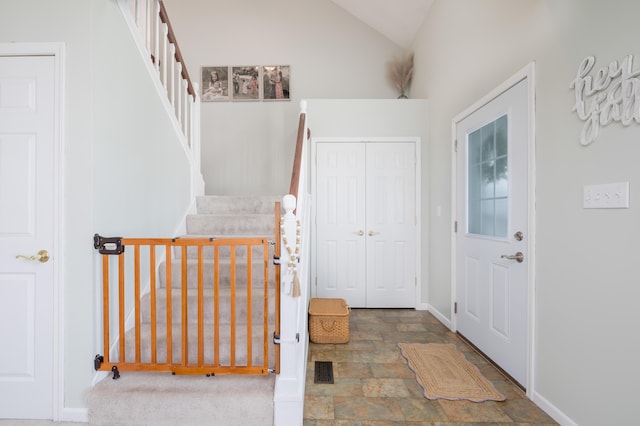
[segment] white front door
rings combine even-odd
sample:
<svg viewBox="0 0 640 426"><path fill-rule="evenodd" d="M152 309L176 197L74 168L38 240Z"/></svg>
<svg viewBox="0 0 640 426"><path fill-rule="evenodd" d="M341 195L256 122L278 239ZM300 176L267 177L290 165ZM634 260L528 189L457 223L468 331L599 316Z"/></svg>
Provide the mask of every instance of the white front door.
<svg viewBox="0 0 640 426"><path fill-rule="evenodd" d="M351 307L416 307L416 183L415 144L408 142L325 142L317 144L315 168L316 183L315 187L316 239L316 293L317 297L344 298Z"/></svg>
<svg viewBox="0 0 640 426"><path fill-rule="evenodd" d="M54 242L54 133L55 125L54 56L1 56L0 61L0 343L0 418L28 418L53 419L53 276L54 260L52 250ZM51 258L45 262L44 252L37 258L41 250L47 251Z"/></svg>
<svg viewBox="0 0 640 426"><path fill-rule="evenodd" d="M528 284L529 242L528 207L529 191L528 176L529 122L528 79L524 78L456 122L457 153L456 162L457 181L456 286L457 315L456 320L457 331L469 340L523 386L526 386L528 329Z"/></svg>

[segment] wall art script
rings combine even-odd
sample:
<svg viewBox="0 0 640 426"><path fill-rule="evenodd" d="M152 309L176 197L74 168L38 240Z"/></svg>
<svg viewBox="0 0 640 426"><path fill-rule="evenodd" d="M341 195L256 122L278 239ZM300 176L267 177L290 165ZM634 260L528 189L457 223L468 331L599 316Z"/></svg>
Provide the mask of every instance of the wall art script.
<svg viewBox="0 0 640 426"><path fill-rule="evenodd" d="M590 72L594 69L595 61L595 56L587 56L578 67L576 77L571 83L570 88L574 88L575 96L575 104L573 109L581 120L585 123L580 135L580 144L586 146L592 144L597 138L600 127L605 126L615 121L627 126L633 122L640 123L640 80L636 77L640 76L640 70L633 71L633 55L628 55L621 62L613 61L607 66L600 68L592 76Z"/></svg>

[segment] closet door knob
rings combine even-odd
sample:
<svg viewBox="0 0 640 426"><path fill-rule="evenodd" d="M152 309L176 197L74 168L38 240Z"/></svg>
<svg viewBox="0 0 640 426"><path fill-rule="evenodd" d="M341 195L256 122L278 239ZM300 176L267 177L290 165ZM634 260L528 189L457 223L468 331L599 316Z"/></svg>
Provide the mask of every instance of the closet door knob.
<svg viewBox="0 0 640 426"><path fill-rule="evenodd" d="M32 261L38 261L42 263L46 263L49 259L49 253L45 250L41 250L37 252L39 253L29 256L20 254L16 255L16 258L21 258Z"/></svg>

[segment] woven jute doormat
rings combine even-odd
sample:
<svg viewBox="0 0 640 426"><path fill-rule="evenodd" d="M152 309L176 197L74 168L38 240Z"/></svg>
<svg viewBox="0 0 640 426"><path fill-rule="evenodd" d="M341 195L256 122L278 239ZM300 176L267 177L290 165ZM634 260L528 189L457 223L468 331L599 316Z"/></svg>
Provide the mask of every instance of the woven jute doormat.
<svg viewBox="0 0 640 426"><path fill-rule="evenodd" d="M409 366L416 376L418 382L424 391L424 396L428 399L467 400L475 402L492 401L504 401L505 397L494 388L493 384L482 375L475 365L469 362L456 348L454 344L418 344L398 343L401 353L407 360Z"/></svg>

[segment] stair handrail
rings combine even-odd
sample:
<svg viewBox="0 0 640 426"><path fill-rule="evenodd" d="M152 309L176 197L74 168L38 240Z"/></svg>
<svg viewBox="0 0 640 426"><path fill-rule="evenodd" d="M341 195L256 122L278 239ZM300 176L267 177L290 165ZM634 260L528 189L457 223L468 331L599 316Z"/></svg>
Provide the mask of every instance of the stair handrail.
<svg viewBox="0 0 640 426"><path fill-rule="evenodd" d="M187 85L187 91L189 95L193 97L194 101L196 101L197 95L190 77L184 60L176 37L165 7L164 1L160 0L159 2L159 15L161 22L167 25L168 31L167 37L170 43L175 44L175 58L178 63L182 64L181 70L181 74Z"/></svg>
<svg viewBox="0 0 640 426"><path fill-rule="evenodd" d="M307 124L306 100L300 102L300 113L290 191L282 200L283 215L280 222L280 244L283 248L280 263L280 347L279 351L280 367L276 382L274 398L274 424L283 425L293 425L302 424L306 373L306 363L308 348L308 310L310 274L310 207L307 181L309 156L307 152L310 133Z"/></svg>
<svg viewBox="0 0 640 426"><path fill-rule="evenodd" d="M305 132L308 140L309 136L309 130L306 124L306 104L301 104L301 111L299 117L299 121L296 142L294 157L294 161L290 185L289 194L293 195L297 200L299 190L302 161L302 154L305 138Z"/></svg>

